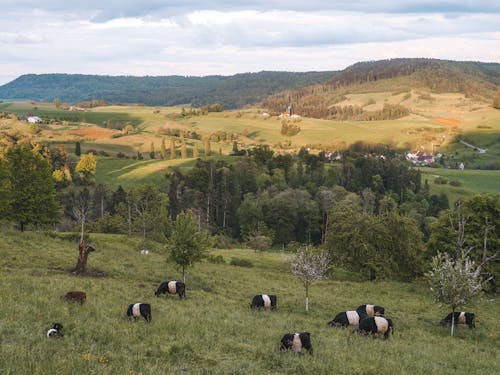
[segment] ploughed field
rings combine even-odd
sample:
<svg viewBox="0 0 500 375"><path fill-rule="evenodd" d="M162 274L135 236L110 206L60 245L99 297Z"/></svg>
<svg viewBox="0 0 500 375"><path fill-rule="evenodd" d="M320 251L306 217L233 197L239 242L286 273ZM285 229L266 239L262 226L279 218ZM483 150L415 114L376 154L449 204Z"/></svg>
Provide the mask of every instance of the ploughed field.
<svg viewBox="0 0 500 375"><path fill-rule="evenodd" d="M498 300L487 295L480 304L465 309L476 313L476 327L473 331L460 325L454 337L449 337L449 328L438 325L449 310L434 303L425 283L359 282L344 272L333 272L330 279L314 285L310 291L310 312L304 312L304 290L300 282L291 275L283 253L257 253L250 250L211 250L212 258L195 265L188 273L186 299L181 301L177 296L155 297L154 292L162 281L181 278L173 263L167 263L162 244L152 243L147 256L140 254L141 241L118 235L91 234L91 244L97 249L89 256L89 270L95 276L77 277L67 272L76 265L77 251L76 241L67 236L28 232L22 233L3 230L0 235L0 374L175 374L179 373L208 374L482 374L495 374L500 366L500 344L497 318L500 312ZM393 319L396 333L387 340L351 334L352 330L331 328L326 325L338 312L355 308L362 303L373 303L386 307L386 316ZM314 356L279 352L280 340L284 333L310 331ZM125 316L128 305L135 302L151 303L152 323L129 321ZM277 294L278 306L277 311L251 311L249 307L253 294ZM65 302L60 296L71 290L84 290L88 300L82 305ZM63 324L65 336L61 339L48 339L45 334L55 321ZM251 261L253 268L230 265L232 258ZM214 263L214 258L220 255L226 263Z"/></svg>

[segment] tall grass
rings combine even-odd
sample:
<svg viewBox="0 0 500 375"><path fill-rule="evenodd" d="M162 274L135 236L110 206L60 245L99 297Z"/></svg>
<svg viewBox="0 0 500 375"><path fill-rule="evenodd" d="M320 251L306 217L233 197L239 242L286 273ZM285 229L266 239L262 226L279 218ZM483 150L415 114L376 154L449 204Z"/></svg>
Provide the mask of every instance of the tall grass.
<svg viewBox="0 0 500 375"><path fill-rule="evenodd" d="M89 257L89 267L107 273L107 278L77 277L67 272L76 262L77 248L75 243L37 233L2 232L0 243L0 339L0 374L341 374L468 374L472 373L493 374L498 368L500 355L497 323L499 304L490 300L469 309L477 314L477 329L471 330L461 327L454 338L450 338L448 328L439 326L438 322L449 311L434 304L426 288L419 283L363 282L327 280L312 287L310 313L304 312L304 292L299 281L290 276L285 255L278 253L259 253L243 250L214 250L211 254L223 256L225 264L202 262L189 271L187 282L187 299L181 300L176 296L155 298L153 293L161 281L178 278L179 273L162 252L162 244L153 246L149 256L139 254L140 241L117 235L90 235L97 250ZM367 302L383 305L395 324L395 335L386 341L352 334L350 329L332 329L325 325L336 313ZM312 334L313 356L279 352L279 340L284 333L308 330ZM152 305L152 323L128 321L124 316L129 303L146 302ZM278 294L278 309L274 311L251 311L248 306L252 296L261 293ZM87 302L83 305L66 303L59 297L70 289L87 291ZM64 325L64 339L46 339L45 332L56 320ZM252 261L254 268L239 267L228 264L232 257Z"/></svg>

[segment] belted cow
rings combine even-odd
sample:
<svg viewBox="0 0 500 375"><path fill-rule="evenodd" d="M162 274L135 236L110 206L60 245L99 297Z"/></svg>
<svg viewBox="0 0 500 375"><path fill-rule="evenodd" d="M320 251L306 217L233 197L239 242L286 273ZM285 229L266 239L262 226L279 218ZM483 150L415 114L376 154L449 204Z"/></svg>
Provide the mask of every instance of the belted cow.
<svg viewBox="0 0 500 375"><path fill-rule="evenodd" d="M277 306L277 299L276 295L272 295L262 294L260 295L256 295L254 296L250 305L251 308L256 308L275 309Z"/></svg>
<svg viewBox="0 0 500 375"><path fill-rule="evenodd" d="M165 281L167 282L162 282L155 293L155 296L159 297L161 293L162 294L178 294L180 298L186 297L185 292L185 285L183 282L175 281Z"/></svg>

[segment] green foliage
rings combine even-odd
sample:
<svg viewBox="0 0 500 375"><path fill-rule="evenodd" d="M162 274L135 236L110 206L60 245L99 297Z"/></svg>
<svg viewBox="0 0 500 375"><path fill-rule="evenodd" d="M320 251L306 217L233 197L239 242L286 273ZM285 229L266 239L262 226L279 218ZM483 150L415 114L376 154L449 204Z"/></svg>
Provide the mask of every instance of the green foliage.
<svg viewBox="0 0 500 375"><path fill-rule="evenodd" d="M34 152L28 144L21 144L8 150L5 155L9 171L7 175L10 179L11 199L8 219L18 222L22 231L26 224L35 224L54 223L58 221L60 216L59 207L55 198L55 189L49 162L43 158L40 154Z"/></svg>
<svg viewBox="0 0 500 375"><path fill-rule="evenodd" d="M10 214L10 210L12 202L12 191L10 171L9 166L7 161L0 156L0 217L6 217Z"/></svg>
<svg viewBox="0 0 500 375"><path fill-rule="evenodd" d="M332 77L333 72L314 72L304 73L282 72L263 72L247 73L230 76L221 76L191 77L175 76L143 77L58 74L24 75L9 83L0 87L0 98L23 99L29 98L34 100L51 101L57 96L63 101L74 103L94 100L96 94L103 100L113 103L142 103L148 105L180 105L189 103L197 107L205 105L212 111L219 111L223 108L235 108L260 101L270 94L324 82ZM215 98L219 103L213 103Z"/></svg>
<svg viewBox="0 0 500 375"><path fill-rule="evenodd" d="M186 268L190 267L197 262L206 257L208 248L212 245L211 240L207 232L203 231L199 231L196 218L192 212L181 212L176 219L174 229L167 241L166 248L169 253L169 258L179 266L182 270L184 281Z"/></svg>
<svg viewBox="0 0 500 375"><path fill-rule="evenodd" d="M371 279L379 278L412 279L422 274L423 270L423 261L424 245L422 239L422 234L413 220L394 211L386 211L379 215L368 215L360 212L359 206L345 200L336 204L330 216L330 223L326 245L334 263L360 273Z"/></svg>
<svg viewBox="0 0 500 375"><path fill-rule="evenodd" d="M230 263L230 265L241 267L243 267L250 268L254 266L252 262L251 261L247 259L243 259L234 257L232 257Z"/></svg>
<svg viewBox="0 0 500 375"><path fill-rule="evenodd" d="M254 236L250 236L247 242L248 247L257 251L262 251L267 250L271 247L272 243L272 238L262 235L252 235Z"/></svg>
<svg viewBox="0 0 500 375"><path fill-rule="evenodd" d="M80 142L77 141L75 145L75 155L80 156L81 154L81 147Z"/></svg>

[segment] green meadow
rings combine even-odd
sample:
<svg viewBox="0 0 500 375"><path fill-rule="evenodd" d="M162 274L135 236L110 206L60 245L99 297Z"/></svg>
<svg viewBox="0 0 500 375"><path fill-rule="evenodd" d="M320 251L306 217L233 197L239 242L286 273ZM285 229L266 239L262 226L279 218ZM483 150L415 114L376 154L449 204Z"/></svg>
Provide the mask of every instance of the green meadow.
<svg viewBox="0 0 500 375"><path fill-rule="evenodd" d="M498 194L500 191L500 170L466 170L435 168L419 168L422 175L422 181L428 180L431 193L438 194L443 192L448 196L450 203L454 202L460 198L465 198L474 194L481 193ZM442 179L446 180L447 184L436 184L435 179ZM457 187L452 185L458 181Z"/></svg>
<svg viewBox="0 0 500 375"><path fill-rule="evenodd" d="M354 276L333 271L329 278L313 286L310 292L310 312L304 312L304 291L301 283L289 273L287 253L257 253L246 249L212 250L210 255L222 257L224 263L200 262L190 269L187 278L187 299L181 300L176 296L155 298L154 292L161 281L180 278L180 272L166 260L162 243L150 243L148 256L140 255L140 240L119 235L91 234L90 240L97 250L89 256L89 267L98 277L77 277L68 272L76 263L77 245L64 234L22 233L3 230L0 246L0 341L0 374L494 374L500 366L500 344L497 318L500 312L498 302L487 295L479 304L465 308L476 313L476 330L458 327L455 337L450 337L448 328L439 325L439 321L448 313L448 309L433 303L431 293L422 281L410 283L388 282L358 282ZM369 301L386 307L386 315L394 320L395 334L388 340L353 334L351 329L336 329L325 326L337 313ZM278 350L283 333L310 331L314 354L296 355ZM152 307L152 323L129 321L125 316L128 305L137 302L150 303ZM279 308L275 311L250 311L249 306L252 296L261 293L277 294ZM88 301L82 306L65 302L59 297L70 290L84 290ZM47 339L46 332L55 321L63 324L65 335L63 339ZM249 260L254 267L241 267L228 264L233 258Z"/></svg>

